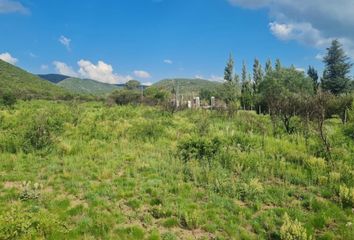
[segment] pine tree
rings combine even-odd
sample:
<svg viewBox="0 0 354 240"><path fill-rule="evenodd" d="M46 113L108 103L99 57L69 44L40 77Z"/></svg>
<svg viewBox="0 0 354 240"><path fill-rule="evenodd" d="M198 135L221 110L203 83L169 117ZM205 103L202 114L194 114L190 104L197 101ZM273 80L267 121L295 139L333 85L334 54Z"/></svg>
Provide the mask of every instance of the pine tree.
<svg viewBox="0 0 354 240"><path fill-rule="evenodd" d="M242 83L246 82L247 80L247 68L245 63L243 60L242 73Z"/></svg>
<svg viewBox="0 0 354 240"><path fill-rule="evenodd" d="M265 71L266 75L267 75L273 71L272 67L272 63L270 59L268 59L266 63Z"/></svg>
<svg viewBox="0 0 354 240"><path fill-rule="evenodd" d="M255 59L253 67L253 73L254 89L254 93L259 93L259 86L263 79L263 74L262 67L258 59Z"/></svg>
<svg viewBox="0 0 354 240"><path fill-rule="evenodd" d="M237 100L239 96L240 91L239 76L236 74L234 74L234 60L231 54L230 53L229 59L225 68L224 77L225 82L224 82L222 90L222 97L224 101L228 104L235 103Z"/></svg>
<svg viewBox="0 0 354 240"><path fill-rule="evenodd" d="M313 80L314 92L316 93L318 89L319 85L318 80L319 78L317 70L315 70L315 68L311 66L309 66L307 73L308 76Z"/></svg>
<svg viewBox="0 0 354 240"><path fill-rule="evenodd" d="M347 92L349 89L349 85L350 79L348 75L350 72L353 65L349 60L349 57L345 53L343 49L342 44L337 40L333 40L330 47L327 50L327 54L324 58L325 68L321 82L321 86L324 91L328 91L336 95Z"/></svg>
<svg viewBox="0 0 354 240"><path fill-rule="evenodd" d="M234 60L232 56L232 54L230 54L229 59L225 68L224 75L224 80L228 82L232 82L234 79Z"/></svg>
<svg viewBox="0 0 354 240"><path fill-rule="evenodd" d="M277 59L275 65L275 69L278 73L281 69L282 67L280 60L281 59Z"/></svg>

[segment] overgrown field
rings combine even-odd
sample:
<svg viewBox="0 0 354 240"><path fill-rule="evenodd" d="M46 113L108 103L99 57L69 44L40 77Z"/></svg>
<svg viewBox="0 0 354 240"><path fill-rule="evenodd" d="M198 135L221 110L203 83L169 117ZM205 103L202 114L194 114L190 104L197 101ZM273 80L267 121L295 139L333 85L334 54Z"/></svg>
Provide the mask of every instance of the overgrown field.
<svg viewBox="0 0 354 240"><path fill-rule="evenodd" d="M233 117L210 111L182 111L172 115L156 108L127 106L108 107L101 103L63 103L44 101L17 102L14 108L0 110L0 239L225 239L353 239L354 233L353 218L354 196L354 143L342 133L344 128L339 119L331 119L325 122L332 148L332 160L324 160L321 143L311 130L305 140L300 122L294 122L297 130L291 135L286 134L280 125L274 129L268 116L260 116L250 112L239 112Z"/></svg>

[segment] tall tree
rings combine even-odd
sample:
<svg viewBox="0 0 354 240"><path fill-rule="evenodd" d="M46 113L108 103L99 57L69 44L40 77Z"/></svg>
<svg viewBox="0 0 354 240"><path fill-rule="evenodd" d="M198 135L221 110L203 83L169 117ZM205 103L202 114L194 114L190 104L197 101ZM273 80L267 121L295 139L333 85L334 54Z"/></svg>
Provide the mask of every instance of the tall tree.
<svg viewBox="0 0 354 240"><path fill-rule="evenodd" d="M245 62L246 61L243 61L242 72L242 83L243 83L247 81L247 68Z"/></svg>
<svg viewBox="0 0 354 240"><path fill-rule="evenodd" d="M234 60L232 54L230 54L227 64L225 68L224 75L224 80L228 82L232 82L234 79Z"/></svg>
<svg viewBox="0 0 354 240"><path fill-rule="evenodd" d="M318 89L319 85L318 80L319 78L317 70L314 67L310 66L309 67L307 73L308 76L313 80L314 92L316 93Z"/></svg>
<svg viewBox="0 0 354 240"><path fill-rule="evenodd" d="M253 74L254 88L254 92L255 94L259 93L259 86L263 79L263 74L262 67L258 59L255 59L254 61L253 70Z"/></svg>
<svg viewBox="0 0 354 240"><path fill-rule="evenodd" d="M270 59L268 59L266 63L265 70L266 75L270 74L271 73L273 69L272 68L272 63Z"/></svg>
<svg viewBox="0 0 354 240"><path fill-rule="evenodd" d="M276 59L275 68L276 71L280 71L282 67L280 60L281 59Z"/></svg>
<svg viewBox="0 0 354 240"><path fill-rule="evenodd" d="M241 93L241 105L244 109L245 110L251 110L253 107L253 92L251 80L251 75L249 74L247 79L247 71L243 71L242 74L243 82L242 80ZM243 69L246 70L245 66Z"/></svg>
<svg viewBox="0 0 354 240"><path fill-rule="evenodd" d="M239 89L239 77L235 74L234 76L234 60L231 54L230 54L226 67L225 66L224 79L225 81L222 88L222 92L221 94L224 101L228 104L235 102L236 102L239 95L240 90Z"/></svg>
<svg viewBox="0 0 354 240"><path fill-rule="evenodd" d="M330 47L327 50L327 54L324 58L325 68L323 75L323 77L321 82L321 86L324 91L328 91L336 95L347 92L349 88L350 79L348 75L353 65L349 60L349 57L345 53L343 49L342 44L337 40L333 40Z"/></svg>

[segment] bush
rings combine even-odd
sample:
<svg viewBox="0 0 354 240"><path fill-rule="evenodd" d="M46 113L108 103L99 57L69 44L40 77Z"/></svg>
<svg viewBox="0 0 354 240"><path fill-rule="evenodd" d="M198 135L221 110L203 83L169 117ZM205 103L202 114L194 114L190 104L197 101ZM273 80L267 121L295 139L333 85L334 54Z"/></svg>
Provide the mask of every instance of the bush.
<svg viewBox="0 0 354 240"><path fill-rule="evenodd" d="M169 97L170 97L170 93L167 91L166 90L155 87L148 87L144 92L144 103L151 105L158 105L168 101Z"/></svg>
<svg viewBox="0 0 354 240"><path fill-rule="evenodd" d="M185 163L189 161L194 159L198 160L203 163L204 161L208 162L210 167L212 159L220 152L222 144L221 140L217 138L213 138L212 140L204 138L193 138L183 142L178 145L178 152L180 159L182 159Z"/></svg>
<svg viewBox="0 0 354 240"><path fill-rule="evenodd" d="M125 90L119 90L115 91L109 95L108 100L107 98L108 103L114 103L120 105L124 105L131 104L135 105L141 103L141 92L140 92L136 90L127 90L123 89Z"/></svg>
<svg viewBox="0 0 354 240"><path fill-rule="evenodd" d="M23 150L28 153L32 151L33 150L41 150L46 148L53 144L52 143L50 128L46 119L40 118L38 118L36 122L35 121L31 127L30 125L30 127L25 134L24 139L25 137L24 141Z"/></svg>
<svg viewBox="0 0 354 240"><path fill-rule="evenodd" d="M345 185L341 185L339 188L339 198L343 206L354 207L354 188L349 188Z"/></svg>
<svg viewBox="0 0 354 240"><path fill-rule="evenodd" d="M310 240L313 238L309 235L308 235L306 230L298 220L292 221L286 212L283 218L283 224L281 227L280 232L280 236L282 240Z"/></svg>
<svg viewBox="0 0 354 240"><path fill-rule="evenodd" d="M21 239L50 239L50 236L60 233L66 233L67 229L65 225L58 220L57 217L43 210L33 212L26 209L21 209L17 207L13 207L7 211L4 211L0 216L0 239L6 240Z"/></svg>
<svg viewBox="0 0 354 240"><path fill-rule="evenodd" d="M4 106L11 108L15 105L17 101L15 95L14 95L10 93L4 93L2 96L2 97L1 101Z"/></svg>
<svg viewBox="0 0 354 240"><path fill-rule="evenodd" d="M40 190L42 187L41 185L37 183L31 184L30 180L29 182L23 182L22 187L23 188L21 193L20 195L20 199L23 201L38 199L40 195Z"/></svg>

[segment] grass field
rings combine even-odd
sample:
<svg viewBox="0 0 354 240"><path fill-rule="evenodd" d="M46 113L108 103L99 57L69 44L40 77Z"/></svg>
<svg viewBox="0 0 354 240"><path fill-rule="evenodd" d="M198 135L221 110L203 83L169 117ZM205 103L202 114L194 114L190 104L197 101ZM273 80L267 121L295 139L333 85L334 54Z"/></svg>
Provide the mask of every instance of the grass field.
<svg viewBox="0 0 354 240"><path fill-rule="evenodd" d="M280 125L273 131L270 118L249 112L239 112L232 118L217 112L201 111L183 111L172 115L156 108L140 106L126 106L108 107L101 103L49 102L40 100L27 102L19 101L13 109L1 109L0 117L0 239L160 239L164 240L185 239L353 239L354 175L354 143L343 135L341 122L337 119L331 119L326 124L333 148L332 161L328 162L321 157L321 147L313 131L305 141L302 132L286 135Z"/></svg>

